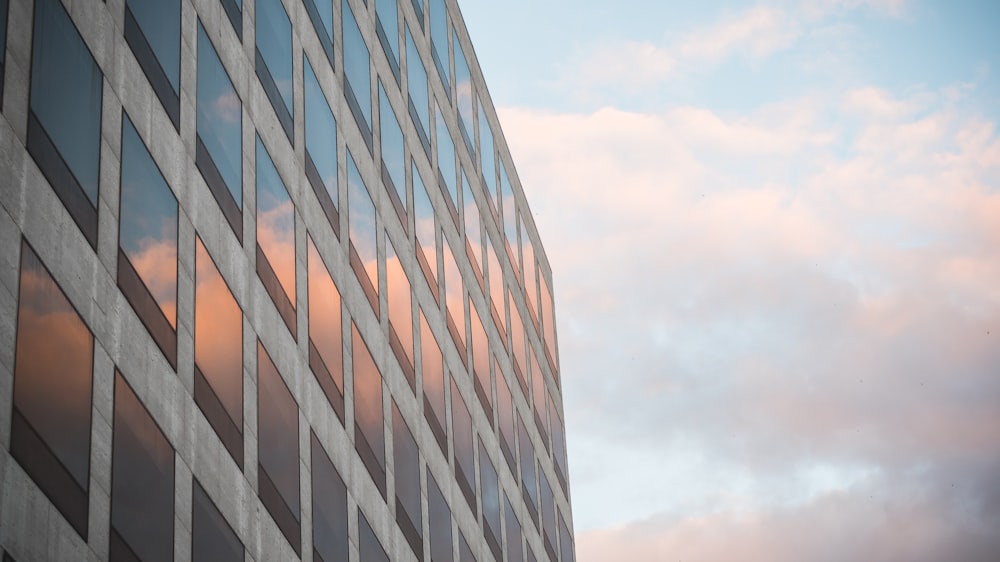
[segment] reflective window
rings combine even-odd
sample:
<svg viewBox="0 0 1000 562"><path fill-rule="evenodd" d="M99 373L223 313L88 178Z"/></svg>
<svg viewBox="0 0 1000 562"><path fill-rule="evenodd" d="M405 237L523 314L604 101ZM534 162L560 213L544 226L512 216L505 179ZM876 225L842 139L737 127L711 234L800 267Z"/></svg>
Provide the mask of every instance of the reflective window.
<svg viewBox="0 0 1000 562"><path fill-rule="evenodd" d="M491 127L486 116L482 102L478 109L479 121L479 131L481 163L481 170L482 176L485 182L485 192L489 195L488 200L495 209L496 205L497 184L496 175L496 164L494 143L494 139Z"/></svg>
<svg viewBox="0 0 1000 562"><path fill-rule="evenodd" d="M506 324L504 320L505 306L503 273L501 264L496 253L492 238L488 233L485 242L487 254L487 270L489 297L492 316L505 348L507 347Z"/></svg>
<svg viewBox="0 0 1000 562"><path fill-rule="evenodd" d="M455 467L456 479L471 508L475 511L476 507L475 486L475 474L474 457L475 453L474 434L470 412L453 378L451 384L452 427L454 442Z"/></svg>
<svg viewBox="0 0 1000 562"><path fill-rule="evenodd" d="M384 499L386 492L386 469L385 440L383 422L383 394L381 374L364 339L358 331L356 326L352 322L352 346L354 397L355 436L356 449Z"/></svg>
<svg viewBox="0 0 1000 562"><path fill-rule="evenodd" d="M500 428L500 441L501 449L513 474L517 474L514 451L515 443L515 424L514 409L511 392L507 382L507 377L501 372L499 364L494 360L495 378L496 382L498 417Z"/></svg>
<svg viewBox="0 0 1000 562"><path fill-rule="evenodd" d="M562 562L575 562L575 557L574 548L572 536L563 516L563 514L560 514L559 519L559 535L561 555Z"/></svg>
<svg viewBox="0 0 1000 562"><path fill-rule="evenodd" d="M423 29L424 21L424 0L411 0L411 3L414 9L417 19Z"/></svg>
<svg viewBox="0 0 1000 562"><path fill-rule="evenodd" d="M448 327L456 346L460 350L466 350L466 335L464 306L465 296L463 279L449 240L442 231L442 242L444 273L443 283L444 285Z"/></svg>
<svg viewBox="0 0 1000 562"><path fill-rule="evenodd" d="M255 33L256 40L255 63L256 73L271 104L289 140L293 141L293 83L292 24L280 0L256 0Z"/></svg>
<svg viewBox="0 0 1000 562"><path fill-rule="evenodd" d="M524 281L523 286L529 313L532 317L537 329L537 320L535 304L537 301L537 291L536 268L533 243L528 235L526 228L521 216L519 216L518 221L520 233L521 251L521 270L524 274Z"/></svg>
<svg viewBox="0 0 1000 562"><path fill-rule="evenodd" d="M195 309L194 349L195 355L195 400L238 465L243 467L243 391L242 312L226 282L221 275L199 237L196 242Z"/></svg>
<svg viewBox="0 0 1000 562"><path fill-rule="evenodd" d="M380 122L381 154L381 175L401 223L406 226L407 222L406 217L407 202L405 176L406 161L405 154L404 137L394 110L389 101L381 82L379 81L380 102L379 106ZM391 1L395 7L395 0Z"/></svg>
<svg viewBox="0 0 1000 562"><path fill-rule="evenodd" d="M436 300L440 299L437 278L438 273L436 241L437 219L423 180L418 168L411 159L413 183L415 225L416 239L416 252L418 260L432 294Z"/></svg>
<svg viewBox="0 0 1000 562"><path fill-rule="evenodd" d="M399 38L398 23L397 0L376 0L376 32L395 78L398 85L400 79L399 66Z"/></svg>
<svg viewBox="0 0 1000 562"><path fill-rule="evenodd" d="M348 559L349 542L348 535L348 523L347 490L340 474L321 445L314 432L311 436L311 461L313 541L314 560L335 562Z"/></svg>
<svg viewBox="0 0 1000 562"><path fill-rule="evenodd" d="M505 491L504 495L506 526L507 552L507 562L524 562L522 540L522 529L510 500Z"/></svg>
<svg viewBox="0 0 1000 562"><path fill-rule="evenodd" d="M181 33L181 4L179 0L127 0L125 9L124 36L175 128L179 130L180 121L179 100Z"/></svg>
<svg viewBox="0 0 1000 562"><path fill-rule="evenodd" d="M527 370L527 350L525 342L525 334L523 321L512 292L508 289L507 293L510 327L512 346L512 353L514 370L525 398L530 400L530 392L527 379L528 375Z"/></svg>
<svg viewBox="0 0 1000 562"><path fill-rule="evenodd" d="M436 562L452 562L454 558L452 538L452 528L451 511L428 465L426 469L426 478L428 487L427 498L431 561Z"/></svg>
<svg viewBox="0 0 1000 562"><path fill-rule="evenodd" d="M560 479L560 483L564 491L567 491L566 478L568 474L567 469L567 456L564 427L551 396L548 399L549 414L551 426L552 444L556 467L556 476Z"/></svg>
<svg viewBox="0 0 1000 562"><path fill-rule="evenodd" d="M238 238L242 239L242 106L241 101L207 34L199 21L197 53L198 57L197 72L196 164Z"/></svg>
<svg viewBox="0 0 1000 562"><path fill-rule="evenodd" d="M499 495L498 478L495 466L481 440L479 446L480 488L485 536L488 544L496 559L501 559L501 509Z"/></svg>
<svg viewBox="0 0 1000 562"><path fill-rule="evenodd" d="M192 562L240 562L244 560L244 548L242 542L197 480L194 478L192 494L192 521L191 525L192 543Z"/></svg>
<svg viewBox="0 0 1000 562"><path fill-rule="evenodd" d="M530 547L530 543L528 543L527 548L527 558L528 562L536 562L537 560L535 556L531 546Z"/></svg>
<svg viewBox="0 0 1000 562"><path fill-rule="evenodd" d="M0 105L2 105L3 94L5 57L6 36L8 5L8 0L0 0Z"/></svg>
<svg viewBox="0 0 1000 562"><path fill-rule="evenodd" d="M411 432L393 400L393 416L392 420L393 436L393 452L396 495L396 520L413 552L419 559L423 553L421 507L421 494L418 446Z"/></svg>
<svg viewBox="0 0 1000 562"><path fill-rule="evenodd" d="M543 374L538 363L533 347L529 345L528 350L531 368L530 374L532 385L532 393L534 408L534 414L536 426L538 428L544 444L548 447L548 435L549 431L548 427L547 406L548 393Z"/></svg>
<svg viewBox="0 0 1000 562"><path fill-rule="evenodd" d="M487 334L475 305L470 296L469 303L471 331L470 350L472 357L472 369L476 393L486 413L488 419L492 420L492 383L490 375L490 362L491 358Z"/></svg>
<svg viewBox="0 0 1000 562"><path fill-rule="evenodd" d="M553 307L553 298L549 283L545 275L539 275L543 329L545 337L544 338L546 357L552 369L553 374L558 382L558 372L556 366L556 344L555 323Z"/></svg>
<svg viewBox="0 0 1000 562"><path fill-rule="evenodd" d="M459 530L459 562L476 562L476 558L468 542L463 533Z"/></svg>
<svg viewBox="0 0 1000 562"><path fill-rule="evenodd" d="M414 370L414 347L413 318L411 302L411 285L399 257L391 240L387 234L386 243L387 303L389 316L390 344L412 389L415 391L416 385Z"/></svg>
<svg viewBox="0 0 1000 562"><path fill-rule="evenodd" d="M30 106L28 118L27 149L91 245L97 247L97 210L103 78L101 72L66 11L58 0L37 0L35 4L34 24L30 79Z"/></svg>
<svg viewBox="0 0 1000 562"><path fill-rule="evenodd" d="M293 397L262 344L258 341L257 349L258 371L258 492L260 499L296 553L301 553L298 433L298 409Z"/></svg>
<svg viewBox="0 0 1000 562"><path fill-rule="evenodd" d="M315 247L311 237L309 237L307 259L309 323L309 365L328 400L343 423L345 419L344 410L343 351L341 313L341 296L328 268Z"/></svg>
<svg viewBox="0 0 1000 562"><path fill-rule="evenodd" d="M359 532L359 546L360 562L389 562L389 559L382 545L359 506L358 510Z"/></svg>
<svg viewBox="0 0 1000 562"><path fill-rule="evenodd" d="M429 10L430 22L430 32L432 48L432 56L445 90L450 99L449 57L448 52L449 28L447 18L447 11L445 0L430 0Z"/></svg>
<svg viewBox="0 0 1000 562"><path fill-rule="evenodd" d="M221 0L221 3L238 37L242 38L242 0Z"/></svg>
<svg viewBox="0 0 1000 562"><path fill-rule="evenodd" d="M475 95L468 60L459 40L457 31L453 30L455 59L456 86L459 123L461 134L470 154L475 155L474 124L476 116L474 105Z"/></svg>
<svg viewBox="0 0 1000 562"><path fill-rule="evenodd" d="M535 452L526 427L518 414L518 434L521 477L525 503L529 509L529 513L533 519L537 522L538 516L538 490L535 473Z"/></svg>
<svg viewBox="0 0 1000 562"><path fill-rule="evenodd" d="M514 270L514 278L520 280L516 260L513 256L513 252L518 248L517 239L516 208L516 203L511 184L508 175L505 164L502 161L500 166L501 192L501 205L502 209L504 238L507 245L507 250L508 254L511 258L511 265Z"/></svg>
<svg viewBox="0 0 1000 562"><path fill-rule="evenodd" d="M406 55L407 67L407 88L409 113L415 125L426 155L430 157L431 150L429 129L430 121L430 103L428 91L428 82L426 69L415 44L408 25L405 28L407 51Z"/></svg>
<svg viewBox="0 0 1000 562"><path fill-rule="evenodd" d="M21 248L18 312L13 388L13 407L10 438L10 452L25 471L82 537L87 537L91 420L91 405L94 341L91 333L32 249L23 241Z"/></svg>
<svg viewBox="0 0 1000 562"><path fill-rule="evenodd" d="M447 441L445 432L446 421L445 384L442 353L436 338L425 319L422 309L419 309L421 353L422 361L421 365L424 397L424 414L437 440L443 451L447 452Z"/></svg>
<svg viewBox="0 0 1000 562"><path fill-rule="evenodd" d="M462 174L463 186L463 213L467 250L466 254L469 259L481 289L485 292L485 285L483 275L486 266L483 251L483 239L481 229L479 208L473 195L469 181L463 168Z"/></svg>
<svg viewBox="0 0 1000 562"><path fill-rule="evenodd" d="M178 205L177 201L127 115L123 111L122 128L118 285L172 366L176 368L176 334Z"/></svg>
<svg viewBox="0 0 1000 562"><path fill-rule="evenodd" d="M337 132L335 119L308 59L304 57L305 139L306 148L305 157L306 175L335 233L339 238L340 230L338 207L339 203L337 157Z"/></svg>
<svg viewBox="0 0 1000 562"><path fill-rule="evenodd" d="M330 64L333 65L333 4L332 0L303 0L304 5Z"/></svg>
<svg viewBox="0 0 1000 562"><path fill-rule="evenodd" d="M344 92L352 113L370 151L372 150L372 110L371 91L370 54L352 10L347 0L343 0L342 6L343 26L345 83Z"/></svg>
<svg viewBox="0 0 1000 562"><path fill-rule="evenodd" d="M259 277L292 335L296 336L296 318L295 313L296 291L295 236L295 222L294 205L282 180L259 136L256 139L257 236L256 268Z"/></svg>
<svg viewBox="0 0 1000 562"><path fill-rule="evenodd" d="M375 205L349 150L348 154L348 168L347 172L348 188L348 219L350 243L350 261L355 273L365 292L371 305L377 316L379 312L378 293L379 280L378 275L378 266L376 212Z"/></svg>
<svg viewBox="0 0 1000 562"><path fill-rule="evenodd" d="M457 186L457 171L455 146L449 129L445 121L440 105L435 104L436 110L437 146L437 157L438 173L444 185L448 197L446 201L450 202L450 210L457 220L458 199Z"/></svg>
<svg viewBox="0 0 1000 562"><path fill-rule="evenodd" d="M121 375L116 372L114 386L114 411L112 453L110 560L142 560L150 562L169 562L173 560L174 532L174 450L148 412Z"/></svg>
<svg viewBox="0 0 1000 562"><path fill-rule="evenodd" d="M553 561L557 558L555 550L555 541L557 537L557 531L555 527L555 510L552 490L549 484L548 479L544 471L538 470L541 496L542 519L544 542L544 547Z"/></svg>

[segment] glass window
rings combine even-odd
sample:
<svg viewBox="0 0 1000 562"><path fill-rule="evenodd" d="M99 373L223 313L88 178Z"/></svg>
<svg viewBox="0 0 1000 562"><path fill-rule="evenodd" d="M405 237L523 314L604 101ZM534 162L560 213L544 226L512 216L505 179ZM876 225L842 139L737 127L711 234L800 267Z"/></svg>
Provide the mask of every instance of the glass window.
<svg viewBox="0 0 1000 562"><path fill-rule="evenodd" d="M510 500L505 491L504 496L506 524L507 552L507 562L524 562L522 540L522 529Z"/></svg>
<svg viewBox="0 0 1000 562"><path fill-rule="evenodd" d="M459 40L457 31L453 30L455 56L456 92L460 130L464 141L471 155L475 156L474 123L476 116L474 105L475 95L468 60Z"/></svg>
<svg viewBox="0 0 1000 562"><path fill-rule="evenodd" d="M437 155L438 173L448 196L445 201L449 203L449 208L457 224L458 195L457 190L457 171L455 146L449 129L445 121L440 105L435 104L436 110L437 144Z"/></svg>
<svg viewBox="0 0 1000 562"><path fill-rule="evenodd" d="M424 25L424 0L410 0L413 7L419 23L422 30Z"/></svg>
<svg viewBox="0 0 1000 562"><path fill-rule="evenodd" d="M381 149L381 175L401 223L406 227L407 223L406 217L407 201L405 177L405 169L406 165L404 138L399 122L382 85L379 80L380 106L379 104Z"/></svg>
<svg viewBox="0 0 1000 562"><path fill-rule="evenodd" d="M445 274L443 280L445 291L448 328L456 346L460 350L466 350L466 334L464 305L465 297L464 285L461 273L456 261L449 239L442 233L443 262ZM464 362L466 357L460 352Z"/></svg>
<svg viewBox="0 0 1000 562"><path fill-rule="evenodd" d="M566 449L564 427L551 396L549 396L548 401L553 448L553 452L557 469L556 474L564 491L567 491L566 478L568 474L567 469L567 453Z"/></svg>
<svg viewBox="0 0 1000 562"><path fill-rule="evenodd" d="M332 0L304 0L304 5L330 64L333 65L334 52L333 51L333 4Z"/></svg>
<svg viewBox="0 0 1000 562"><path fill-rule="evenodd" d="M506 349L507 345L506 324L503 315L505 311L504 286L502 267L497 255L492 238L487 230L487 237L484 242L487 252L487 270L489 297L492 317L500 335L501 341Z"/></svg>
<svg viewBox="0 0 1000 562"><path fill-rule="evenodd" d="M459 562L476 562L476 558L467 540L461 530L459 533Z"/></svg>
<svg viewBox="0 0 1000 562"><path fill-rule="evenodd" d="M495 200L497 191L495 148L494 147L494 137L482 103L481 102L478 109L479 121L479 131L481 163L481 171L483 179L485 183L485 191L489 196L487 199L494 209L494 215L496 204Z"/></svg>
<svg viewBox="0 0 1000 562"><path fill-rule="evenodd" d="M309 322L309 366L342 423L345 421L344 408L343 353L341 313L341 296L329 270L309 236L307 261Z"/></svg>
<svg viewBox="0 0 1000 562"><path fill-rule="evenodd" d="M416 390L416 384L414 370L414 347L413 318L411 302L411 287L410 282L392 242L387 234L386 244L387 304L388 308L390 345L392 348L412 390Z"/></svg>
<svg viewBox="0 0 1000 562"><path fill-rule="evenodd" d="M3 94L5 58L6 35L8 6L8 0L0 0L0 105L2 105Z"/></svg>
<svg viewBox="0 0 1000 562"><path fill-rule="evenodd" d="M553 296L550 287L552 286L544 274L539 275L541 300L542 304L542 321L545 338L544 339L546 356L549 363L556 381L558 384L558 372L556 364L556 342L555 323L553 307Z"/></svg>
<svg viewBox="0 0 1000 562"><path fill-rule="evenodd" d="M174 450L153 419L121 375L116 372L114 386L114 410L112 460L110 560L142 560L150 562L168 562L173 560L174 532Z"/></svg>
<svg viewBox="0 0 1000 562"><path fill-rule="evenodd" d="M256 139L257 236L256 270L260 279L293 337L296 333L295 300L296 296L295 229L294 205L282 180L259 136Z"/></svg>
<svg viewBox="0 0 1000 562"><path fill-rule="evenodd" d="M507 293L510 327L512 346L512 353L514 370L525 398L530 400L530 390L528 385L527 360L527 350L525 342L525 332L522 317L514 299L513 293L508 289Z"/></svg>
<svg viewBox="0 0 1000 562"><path fill-rule="evenodd" d="M474 434L470 412L453 378L451 384L452 427L454 440L455 472L459 486L466 498L471 509L476 510L474 457L475 453Z"/></svg>
<svg viewBox="0 0 1000 562"><path fill-rule="evenodd" d="M532 519L537 522L538 518L538 491L535 473L535 452L526 427L519 414L518 416L518 437L520 458L521 480L523 488L524 499Z"/></svg>
<svg viewBox="0 0 1000 562"><path fill-rule="evenodd" d="M513 253L518 248L517 239L516 208L516 202L506 168L506 165L501 162L500 170L501 186L501 203L503 219L504 238L507 246L506 250L510 259L515 279L520 280L517 264L517 260L513 257Z"/></svg>
<svg viewBox="0 0 1000 562"><path fill-rule="evenodd" d="M497 472L494 464L481 440L479 446L480 488L485 536L488 544L496 559L501 560L501 515Z"/></svg>
<svg viewBox="0 0 1000 562"><path fill-rule="evenodd" d="M349 547L348 531L347 490L339 472L325 451L316 435L311 433L311 459L313 540L314 560L324 561L334 561L347 560Z"/></svg>
<svg viewBox="0 0 1000 562"><path fill-rule="evenodd" d="M352 322L352 348L354 396L355 437L356 449L382 495L386 497L386 467L385 444L383 421L383 394L381 374L373 358L366 342Z"/></svg>
<svg viewBox="0 0 1000 562"><path fill-rule="evenodd" d="M454 556L452 538L452 528L451 511L428 465L425 470L428 489L427 497L428 509L428 524L429 528L431 561L436 562L453 562Z"/></svg>
<svg viewBox="0 0 1000 562"><path fill-rule="evenodd" d="M435 213L419 170L411 159L413 183L416 242L416 254L420 265L432 294L437 302L440 298L437 277L438 276L436 240L437 222Z"/></svg>
<svg viewBox="0 0 1000 562"><path fill-rule="evenodd" d="M13 407L10 440L10 453L81 536L87 538L91 424L91 402L94 343L92 334L32 249L22 241L13 390Z"/></svg>
<svg viewBox="0 0 1000 562"><path fill-rule="evenodd" d="M192 496L192 562L240 562L244 560L244 546L237 535L197 480L194 478Z"/></svg>
<svg viewBox="0 0 1000 562"><path fill-rule="evenodd" d="M342 6L344 51L345 95L352 113L370 152L372 149L372 110L371 89L370 54L352 10L347 0L343 0Z"/></svg>
<svg viewBox="0 0 1000 562"><path fill-rule="evenodd" d="M400 81L399 60L399 38L398 23L397 0L376 0L376 31L384 52L397 83Z"/></svg>
<svg viewBox="0 0 1000 562"><path fill-rule="evenodd" d="M199 237L196 242L195 307L194 351L195 355L195 400L238 465L243 467L243 392L242 311Z"/></svg>
<svg viewBox="0 0 1000 562"><path fill-rule="evenodd" d="M524 288L525 298L529 314L531 317L536 328L538 327L535 304L537 301L537 291L536 268L533 243L528 235L524 222L519 214L518 221L520 233L521 251L521 269L524 274Z"/></svg>
<svg viewBox="0 0 1000 562"><path fill-rule="evenodd" d="M393 451L396 497L396 520L413 552L418 558L422 558L423 550L421 510L421 494L418 446L411 432L393 400Z"/></svg>
<svg viewBox="0 0 1000 562"><path fill-rule="evenodd" d="M196 147L196 164L238 238L242 240L242 108L241 101L206 32L199 21L198 36Z"/></svg>
<svg viewBox="0 0 1000 562"><path fill-rule="evenodd" d="M472 371L474 375L475 390L488 419L493 420L492 393L492 383L490 375L490 362L491 358L487 334L477 309L470 296L468 300L469 304L471 327L470 352L472 356Z"/></svg>
<svg viewBox="0 0 1000 562"><path fill-rule="evenodd" d="M446 423L445 384L442 352L438 343L425 318L422 309L418 308L419 312L421 352L422 363L421 363L424 399L424 415L443 451L447 454Z"/></svg>
<svg viewBox="0 0 1000 562"><path fill-rule="evenodd" d="M368 521L362 512L359 505L358 511L359 531L359 546L360 562L389 562L389 559L382 545Z"/></svg>
<svg viewBox="0 0 1000 562"><path fill-rule="evenodd" d="M557 537L557 531L555 527L555 510L552 490L549 484L548 479L544 471L538 470L541 495L542 516L544 543L544 547L552 560L556 560L557 556L555 550L555 541Z"/></svg>
<svg viewBox="0 0 1000 562"><path fill-rule="evenodd" d="M181 4L179 0L127 0L125 9L124 36L175 128L179 130L180 122L179 99L181 32Z"/></svg>
<svg viewBox="0 0 1000 562"><path fill-rule="evenodd" d="M498 417L500 428L500 445L512 473L516 475L517 471L514 452L516 427L515 426L514 409L511 392L507 382L507 377L501 372L499 363L494 359L494 365L497 394Z"/></svg>
<svg viewBox="0 0 1000 562"><path fill-rule="evenodd" d="M337 158L337 136L336 121L325 96L318 82L308 58L304 58L305 120L305 159L306 175L336 235L340 237L340 228L338 208L339 202Z"/></svg>
<svg viewBox="0 0 1000 562"><path fill-rule="evenodd" d="M466 252L481 290L485 291L485 285L483 274L486 266L483 251L483 240L480 222L480 212L472 192L468 178L463 167L462 173L463 187L463 211L466 242Z"/></svg>
<svg viewBox="0 0 1000 562"><path fill-rule="evenodd" d="M178 215L177 201L127 115L123 111L122 128L120 212L119 235L118 285L172 366L176 369L176 331Z"/></svg>
<svg viewBox="0 0 1000 562"><path fill-rule="evenodd" d="M575 557L573 539L569 529L562 514L559 515L559 530L561 557L562 562L575 562Z"/></svg>
<svg viewBox="0 0 1000 562"><path fill-rule="evenodd" d="M257 349L258 361L258 494L262 502L298 556L301 552L298 434L298 410L295 400L262 344L258 341Z"/></svg>
<svg viewBox="0 0 1000 562"><path fill-rule="evenodd" d="M536 426L539 430L544 445L548 446L548 435L549 431L548 427L547 406L548 393L543 374L541 370L532 346L528 346L528 351L531 368L530 374L532 385L532 392L534 408L534 415Z"/></svg>
<svg viewBox="0 0 1000 562"><path fill-rule="evenodd" d="M242 40L242 0L221 0L221 3L238 37Z"/></svg>
<svg viewBox="0 0 1000 562"><path fill-rule="evenodd" d="M34 25L30 80L30 106L28 118L27 149L91 245L97 247L97 211L103 78L101 72L66 11L58 0L37 0L35 4Z"/></svg>
<svg viewBox="0 0 1000 562"><path fill-rule="evenodd" d="M347 171L348 187L348 219L350 243L350 259L352 267L376 315L379 315L378 288L379 284L378 271L377 233L376 209L375 205L355 163L353 156L348 150L348 167Z"/></svg>
<svg viewBox="0 0 1000 562"><path fill-rule="evenodd" d="M256 0L255 31L256 36L255 67L256 73L271 104L289 140L293 142L293 79L292 24L280 0Z"/></svg>
<svg viewBox="0 0 1000 562"><path fill-rule="evenodd" d="M412 36L408 24L405 28L407 47L406 59L407 63L408 112L415 125L426 155L430 157L431 150L429 130L430 120L430 102L428 88L427 72Z"/></svg>
<svg viewBox="0 0 1000 562"><path fill-rule="evenodd" d="M432 49L432 56L444 88L450 99L450 85L448 48L449 30L445 0L430 0L429 10L430 14L430 30Z"/></svg>

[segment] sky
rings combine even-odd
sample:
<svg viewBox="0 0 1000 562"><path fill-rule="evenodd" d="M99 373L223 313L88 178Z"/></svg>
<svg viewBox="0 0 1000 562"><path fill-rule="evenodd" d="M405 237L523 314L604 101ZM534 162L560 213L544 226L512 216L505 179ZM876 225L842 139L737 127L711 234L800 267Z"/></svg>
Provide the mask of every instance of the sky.
<svg viewBox="0 0 1000 562"><path fill-rule="evenodd" d="M581 562L850 560L995 561L1000 545L1000 100L1000 2L905 0L703 1L463 0L459 2L553 272L577 556Z"/></svg>

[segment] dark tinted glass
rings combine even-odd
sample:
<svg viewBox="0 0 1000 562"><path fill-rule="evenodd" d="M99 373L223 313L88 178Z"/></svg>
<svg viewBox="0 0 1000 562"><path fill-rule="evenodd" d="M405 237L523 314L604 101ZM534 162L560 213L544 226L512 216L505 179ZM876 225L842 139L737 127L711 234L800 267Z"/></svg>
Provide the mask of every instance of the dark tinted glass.
<svg viewBox="0 0 1000 562"><path fill-rule="evenodd" d="M343 0L342 7L344 51L345 93L349 96L348 100L363 135L367 132L370 139L372 111L370 67L370 58L369 51L359 28L353 12L347 0ZM353 95L354 103L350 99Z"/></svg>
<svg viewBox="0 0 1000 562"><path fill-rule="evenodd" d="M459 41L457 32L453 30L453 47L455 55L455 63L457 102L459 121L463 138L471 155L475 154L474 122L476 117L474 106L475 95L468 60Z"/></svg>
<svg viewBox="0 0 1000 562"><path fill-rule="evenodd" d="M451 398L456 475L460 486L470 505L475 511L476 501L475 496L474 433L471 417L467 406L456 384L452 378L451 383Z"/></svg>
<svg viewBox="0 0 1000 562"><path fill-rule="evenodd" d="M337 166L337 138L336 121L309 61L305 59L304 69L305 109L305 136L307 165L307 174L314 189L324 205L331 205L334 211L339 205ZM339 233L339 221L334 221L335 232ZM329 210L327 214L332 218L332 214Z"/></svg>
<svg viewBox="0 0 1000 562"><path fill-rule="evenodd" d="M399 517L399 506L403 510L414 532L418 538L422 535L421 510L421 495L418 447L413 435L394 402L393 407L393 450L394 468L397 502L397 521ZM408 535L405 529L403 535ZM422 551L414 553L420 555Z"/></svg>
<svg viewBox="0 0 1000 562"><path fill-rule="evenodd" d="M371 526L359 507L358 511L359 531L359 546L360 562L389 562L389 559L382 545Z"/></svg>
<svg viewBox="0 0 1000 562"><path fill-rule="evenodd" d="M197 114L196 127L198 137L204 146L222 181L235 201L238 209L242 209L242 122L242 103L225 69L204 29L199 23L198 31L197 96ZM206 176L206 182L211 184L212 180ZM204 170L203 175L208 175Z"/></svg>
<svg viewBox="0 0 1000 562"><path fill-rule="evenodd" d="M429 467L426 470L426 477L428 488L427 498L428 506L428 520L430 539L431 562L452 562L454 558L452 539L452 530L451 511Z"/></svg>
<svg viewBox="0 0 1000 562"><path fill-rule="evenodd" d="M559 515L559 534L561 557L562 562L575 562L575 549L572 536L568 527L562 514Z"/></svg>
<svg viewBox="0 0 1000 562"><path fill-rule="evenodd" d="M429 139L429 128L430 122L427 72L413 39L408 24L406 30L407 54L407 68L409 105L411 109L411 116L425 139Z"/></svg>
<svg viewBox="0 0 1000 562"><path fill-rule="evenodd" d="M423 390L427 407L425 407L425 416L429 420L442 447L446 449L443 433L446 426L445 384L442 353L436 338L430 328L421 309L419 316L420 320L420 338L421 346ZM432 425L436 423L437 428Z"/></svg>
<svg viewBox="0 0 1000 562"><path fill-rule="evenodd" d="M94 340L90 332L34 252L26 243L22 243L13 394L13 415L10 446L12 455L82 536L86 537L87 527L91 422L91 401Z"/></svg>
<svg viewBox="0 0 1000 562"><path fill-rule="evenodd" d="M115 382L112 465L111 520L112 526L110 551L112 560L128 560L130 552L136 559L152 562L168 562L173 560L174 498L174 450L120 373L116 373Z"/></svg>
<svg viewBox="0 0 1000 562"><path fill-rule="evenodd" d="M501 540L501 507L500 503L497 472L494 464L481 440L479 446L480 488L483 518L486 526L487 541L497 559L501 558L500 544Z"/></svg>
<svg viewBox="0 0 1000 562"><path fill-rule="evenodd" d="M399 360L405 360L411 368L414 364L414 346L413 319L411 301L411 285L392 241L386 235L386 258L387 296L390 326L398 340L405 356Z"/></svg>
<svg viewBox="0 0 1000 562"><path fill-rule="evenodd" d="M458 210L457 171L455 145L450 130L447 125L440 105L436 104L437 162L439 173L443 179L447 194L455 209Z"/></svg>
<svg viewBox="0 0 1000 562"><path fill-rule="evenodd" d="M285 186L259 136L256 140L257 235L257 243L260 247L293 310L296 299L295 227L294 205Z"/></svg>
<svg viewBox="0 0 1000 562"><path fill-rule="evenodd" d="M373 289L377 292L378 284L378 266L377 243L376 212L375 205L355 163L353 156L348 151L348 204L349 212L348 219L350 238L351 242L359 257L363 268Z"/></svg>
<svg viewBox="0 0 1000 562"><path fill-rule="evenodd" d="M181 31L181 0L127 0L126 7L124 35L162 104L174 123L176 128L179 124L179 98Z"/></svg>
<svg viewBox="0 0 1000 562"><path fill-rule="evenodd" d="M197 480L193 480L192 506L192 562L239 562L244 560L244 548L242 542Z"/></svg>
<svg viewBox="0 0 1000 562"><path fill-rule="evenodd" d="M381 374L364 339L358 331L356 326L352 322L352 355L354 379L354 411L356 427L355 440L365 439L363 445L369 447L374 459L368 458L364 449L359 447L359 452L374 480L384 495L385 487L385 469L386 463L383 418L383 394ZM377 466L371 466L372 461L376 462Z"/></svg>
<svg viewBox="0 0 1000 562"><path fill-rule="evenodd" d="M321 445L314 433L311 437L313 534L314 555L315 559L332 562L347 560L349 548L347 510L347 494L345 485L339 473Z"/></svg>
<svg viewBox="0 0 1000 562"><path fill-rule="evenodd" d="M521 525L517 518L515 511L510 500L505 492L504 497L506 524L507 554L507 562L523 562L522 532Z"/></svg>
<svg viewBox="0 0 1000 562"><path fill-rule="evenodd" d="M430 0L429 10L430 14L430 20L432 52L442 82L445 86L445 91L450 94L449 61L448 50L449 30L445 0Z"/></svg>
<svg viewBox="0 0 1000 562"><path fill-rule="evenodd" d="M444 272L444 283L446 307L449 321L453 323L451 327L454 336L457 333L459 339L456 344L460 350L464 350L466 346L466 337L464 303L465 299L464 282L448 237L442 234L442 245Z"/></svg>
<svg viewBox="0 0 1000 562"><path fill-rule="evenodd" d="M518 430L519 434L518 439L519 444L521 476L523 491L527 494L526 501L530 509L537 514L538 506L538 489L536 479L536 470L534 446L530 440L527 429L519 415L518 418Z"/></svg>
<svg viewBox="0 0 1000 562"><path fill-rule="evenodd" d="M380 117L381 149L382 164L392 183L392 187L385 186L389 189L393 190L398 197L399 202L405 213L407 202L405 178L405 154L404 137L394 110L391 105L380 82L379 92L380 98L379 113ZM395 0L384 0L391 1L395 9Z"/></svg>
<svg viewBox="0 0 1000 562"><path fill-rule="evenodd" d="M282 123L286 128L286 132L290 132L290 119L293 113L293 91L292 26L281 0L256 0L256 45L257 51L264 64L263 68L257 60L256 70L264 88Z"/></svg>
<svg viewBox="0 0 1000 562"><path fill-rule="evenodd" d="M459 533L459 562L476 562L476 558L467 540L461 530Z"/></svg>
<svg viewBox="0 0 1000 562"><path fill-rule="evenodd" d="M310 366L334 407L342 403L344 390L343 373L343 352L341 310L341 297L330 273L310 237L308 241L308 255L307 259L308 285ZM343 411L339 412L343 422ZM332 381L334 388L326 381Z"/></svg>

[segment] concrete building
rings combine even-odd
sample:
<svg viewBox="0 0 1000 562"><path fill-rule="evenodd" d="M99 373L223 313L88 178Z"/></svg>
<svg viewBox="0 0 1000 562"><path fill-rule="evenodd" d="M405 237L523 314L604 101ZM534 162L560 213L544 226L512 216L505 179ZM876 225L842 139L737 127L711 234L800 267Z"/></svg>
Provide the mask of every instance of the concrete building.
<svg viewBox="0 0 1000 562"><path fill-rule="evenodd" d="M550 270L456 0L0 0L0 544L5 560L387 560L572 561L573 537Z"/></svg>

